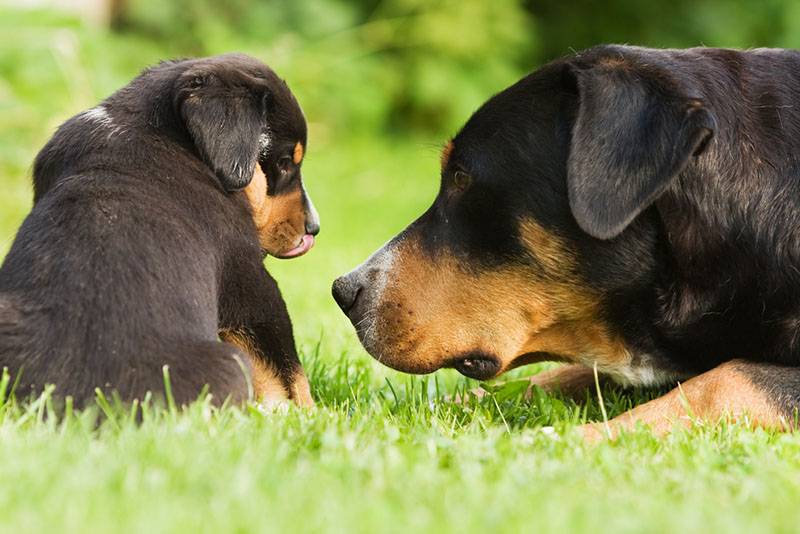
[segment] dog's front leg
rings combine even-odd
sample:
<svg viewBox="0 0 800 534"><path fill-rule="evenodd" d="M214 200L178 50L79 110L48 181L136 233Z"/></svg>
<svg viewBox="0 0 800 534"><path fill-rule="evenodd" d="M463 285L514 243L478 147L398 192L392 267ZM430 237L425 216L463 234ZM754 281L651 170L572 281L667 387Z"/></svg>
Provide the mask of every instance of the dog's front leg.
<svg viewBox="0 0 800 534"><path fill-rule="evenodd" d="M797 427L797 413L800 406L800 368L738 360L733 360L695 377L680 385L665 395L638 406L607 422L582 425L580 429L585 439L591 442L616 437L622 432L636 428L640 424L646 426L656 435L664 435L671 431L675 425L690 427L694 424L715 423L725 418L751 426L779 430L789 430Z"/></svg>

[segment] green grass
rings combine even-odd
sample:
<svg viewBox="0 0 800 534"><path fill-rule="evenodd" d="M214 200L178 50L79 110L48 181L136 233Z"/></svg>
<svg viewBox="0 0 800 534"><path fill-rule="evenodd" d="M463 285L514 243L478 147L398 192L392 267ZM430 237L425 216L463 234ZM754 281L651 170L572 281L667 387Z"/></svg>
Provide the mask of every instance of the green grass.
<svg viewBox="0 0 800 534"><path fill-rule="evenodd" d="M377 532L584 531L635 532L795 532L800 518L800 436L773 434L728 425L706 426L656 441L643 430L595 447L584 446L570 431L577 423L602 416L594 397L581 404L540 393L526 402L512 386L462 406L449 398L477 384L446 370L431 377L409 377L384 368L365 354L328 293L333 278L353 267L425 209L437 190L438 145L443 139L394 139L374 133L335 129L311 116L310 148L304 170L307 185L322 215L322 234L310 255L293 261L267 260L285 293L318 408L265 414L251 408L217 410L201 401L182 413L148 407L139 425L126 413L113 408L98 424L99 408L60 418L51 413L47 396L29 405L0 401L0 524L4 530L88 532L253 532ZM30 205L29 166L35 154L58 123L123 84L139 67L169 54L133 37L112 37L76 28L73 22L0 13L0 102L0 254L4 253ZM606 388L603 396L610 417L653 394ZM537 430L544 425L556 426L561 439L551 439ZM536 368L514 372L516 378Z"/></svg>

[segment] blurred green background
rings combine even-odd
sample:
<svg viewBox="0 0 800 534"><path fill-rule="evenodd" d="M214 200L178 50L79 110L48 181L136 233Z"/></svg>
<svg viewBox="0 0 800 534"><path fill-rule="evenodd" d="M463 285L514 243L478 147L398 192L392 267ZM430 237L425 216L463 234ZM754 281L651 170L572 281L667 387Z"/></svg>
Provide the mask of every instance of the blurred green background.
<svg viewBox="0 0 800 534"><path fill-rule="evenodd" d="M800 3L786 0L738 1L704 0L642 1L476 0L233 0L225 2L214 0L20 0L0 4L0 255L4 254L30 205L30 168L34 155L61 122L118 89L144 67L162 59L242 51L264 60L288 81L305 110L310 124L309 150L304 170L307 185L323 217L318 246L306 257L291 262L267 261L285 291L302 348L324 339L325 352L359 351L349 326L328 296L331 279L353 267L425 209L437 190L439 148L482 101L550 59L597 43L618 42L654 46L800 46Z"/></svg>

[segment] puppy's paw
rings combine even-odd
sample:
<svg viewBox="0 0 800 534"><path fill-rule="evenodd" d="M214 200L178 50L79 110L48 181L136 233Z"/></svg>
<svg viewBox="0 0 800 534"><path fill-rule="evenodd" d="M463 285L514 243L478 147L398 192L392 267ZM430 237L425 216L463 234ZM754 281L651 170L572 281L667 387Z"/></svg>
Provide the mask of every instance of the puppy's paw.
<svg viewBox="0 0 800 534"><path fill-rule="evenodd" d="M315 404L310 391L310 385L303 371L299 370L295 375L292 383L289 389L289 395L291 399L298 407L305 408L314 408Z"/></svg>

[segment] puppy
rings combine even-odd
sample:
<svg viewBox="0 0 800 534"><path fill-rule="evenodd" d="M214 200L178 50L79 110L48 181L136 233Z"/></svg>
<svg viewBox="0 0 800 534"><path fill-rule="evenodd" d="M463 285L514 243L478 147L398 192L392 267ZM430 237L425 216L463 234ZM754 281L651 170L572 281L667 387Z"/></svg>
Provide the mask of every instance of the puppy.
<svg viewBox="0 0 800 534"><path fill-rule="evenodd" d="M289 315L277 285L262 264L266 254L288 259L309 251L319 230L318 217L302 184L301 171L308 130L301 109L286 84L263 63L241 54L166 62L148 70L94 108L73 117L61 127L36 158L34 169L34 207L23 223L0 271L0 365L8 368L17 383L17 395L38 391L46 384L55 384L58 396L72 396L79 405L93 399L96 388L125 400L140 399L147 393L164 394L164 366L168 366L172 394L178 403L192 402L207 386L216 400L289 399L305 407L313 404L307 381L297 355Z"/></svg>
<svg viewBox="0 0 800 534"><path fill-rule="evenodd" d="M431 208L356 270L334 282L334 297L355 325L365 348L382 362L401 371L424 373L451 366L467 376L485 381L524 364L548 359L571 363L534 381L546 387L585 387L593 382L593 370L622 384L637 386L677 385L681 387L614 420L608 428L612 434L643 422L660 434L692 419L715 420L727 414L755 425L779 429L794 428L800 401L800 164L800 53L787 50L659 50L620 46L602 46L550 63L487 101L447 145L442 154L441 189ZM589 438L605 435L591 425L583 430Z"/></svg>

